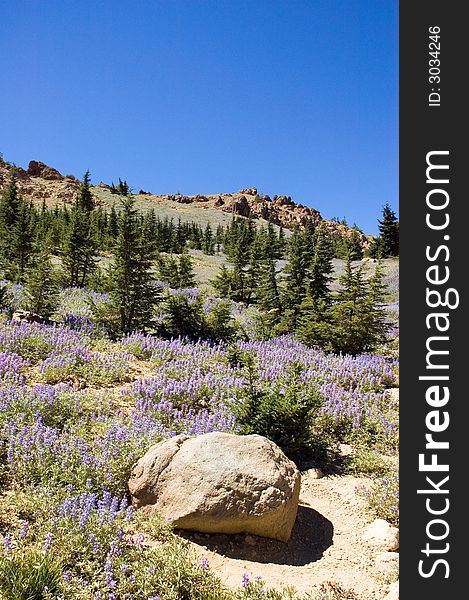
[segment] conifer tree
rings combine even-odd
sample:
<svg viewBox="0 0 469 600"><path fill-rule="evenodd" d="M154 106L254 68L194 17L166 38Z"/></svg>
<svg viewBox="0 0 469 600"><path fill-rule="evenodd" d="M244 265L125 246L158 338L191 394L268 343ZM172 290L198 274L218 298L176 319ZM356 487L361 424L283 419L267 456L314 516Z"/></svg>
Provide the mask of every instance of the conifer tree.
<svg viewBox="0 0 469 600"><path fill-rule="evenodd" d="M176 337L183 336L192 339L196 339L203 336L205 329L205 318L201 294L191 301L185 295L180 295L168 294L164 300L162 308L163 319L159 326L159 333L166 337Z"/></svg>
<svg viewBox="0 0 469 600"><path fill-rule="evenodd" d="M249 259L249 255L243 245L243 236L241 236L233 251L233 267L231 271L231 299L242 302L246 300L246 295L248 292L246 278L246 269Z"/></svg>
<svg viewBox="0 0 469 600"><path fill-rule="evenodd" d="M213 232L209 222L208 222L204 232L202 246L202 250L205 254L210 255L214 255L214 241Z"/></svg>
<svg viewBox="0 0 469 600"><path fill-rule="evenodd" d="M108 235L113 245L114 244L118 234L118 216L114 205L113 203L111 210L109 214L108 227Z"/></svg>
<svg viewBox="0 0 469 600"><path fill-rule="evenodd" d="M330 293L329 286L332 278L333 266L332 261L334 254L334 250L332 242L327 230L324 226L319 226L315 231L312 238L312 242L313 250L310 264L307 269L307 290L311 299L323 299L328 305L330 302Z"/></svg>
<svg viewBox="0 0 469 600"><path fill-rule="evenodd" d="M153 208L144 215L143 224L143 229L144 235L149 245L151 245L153 252L158 251L157 232L157 220L155 211Z"/></svg>
<svg viewBox="0 0 469 600"><path fill-rule="evenodd" d="M277 258L281 259L284 256L287 245L285 234L283 227L280 227L278 235L278 243L277 241L278 254Z"/></svg>
<svg viewBox="0 0 469 600"><path fill-rule="evenodd" d="M379 261L373 274L368 281L368 289L366 299L366 311L368 322L366 340L364 344L364 348L373 348L378 344L384 342L389 328L389 321L385 306L385 301L387 290L384 281L384 273L381 261Z"/></svg>
<svg viewBox="0 0 469 600"><path fill-rule="evenodd" d="M285 299L284 304L297 314L301 303L306 295L307 285L307 272L310 256L305 243L305 239L298 227L295 227L289 240L288 249L288 260L284 270L284 293Z"/></svg>
<svg viewBox="0 0 469 600"><path fill-rule="evenodd" d="M138 214L134 206L134 199L130 196L124 197L122 199L122 208L119 215L118 224L118 236L115 249L114 259L110 267L110 279L112 303L117 311L118 321L118 330L122 333L129 333L133 330L144 330L151 326L154 306L159 300L159 293L155 285L151 270L153 255L139 228Z"/></svg>
<svg viewBox="0 0 469 600"><path fill-rule="evenodd" d="M379 225L378 227L380 232L382 257L393 256L399 256L399 223L395 214L391 209L387 202L383 208L382 219L378 221Z"/></svg>
<svg viewBox="0 0 469 600"><path fill-rule="evenodd" d="M349 255L351 260L361 260L363 257L363 249L358 230L355 228L353 228L351 233L347 240L347 251Z"/></svg>
<svg viewBox="0 0 469 600"><path fill-rule="evenodd" d="M257 297L261 281L261 261L263 257L263 249L261 240L257 237L256 237L250 248L249 255L249 262L244 279L244 300L249 304L253 302Z"/></svg>
<svg viewBox="0 0 469 600"><path fill-rule="evenodd" d="M10 175L9 183L3 193L0 202L0 263L7 278L14 281L22 281L27 264L31 257L33 250L34 226L34 210L31 204L24 201L19 195L17 188L17 174L13 168Z"/></svg>
<svg viewBox="0 0 469 600"><path fill-rule="evenodd" d="M278 316L282 306L281 303L281 297L277 279L277 274L275 261L273 258L269 258L262 262L260 276L259 286L257 294L257 306L262 310Z"/></svg>
<svg viewBox="0 0 469 600"><path fill-rule="evenodd" d="M80 193L78 199L78 206L83 210L88 212L92 211L94 207L94 203L92 195L90 188L90 173L88 169L84 175L83 180L80 187Z"/></svg>
<svg viewBox="0 0 469 600"><path fill-rule="evenodd" d="M13 258L12 244L14 233L18 220L18 214L20 201L17 188L17 175L15 170L13 169L10 174L9 182L2 194L0 202L0 259L2 268L9 274Z"/></svg>
<svg viewBox="0 0 469 600"><path fill-rule="evenodd" d="M186 250L179 256L177 273L178 273L178 287L183 288L187 288L194 287L196 283L192 262L190 255Z"/></svg>
<svg viewBox="0 0 469 600"><path fill-rule="evenodd" d="M58 296L59 292L58 287L56 273L51 263L49 249L46 247L37 254L36 254L27 272L26 283L26 288L30 298L28 304L29 310L47 320L58 306Z"/></svg>
<svg viewBox="0 0 469 600"><path fill-rule="evenodd" d="M92 221L90 212L82 207L80 200L77 200L71 212L70 223L68 232L65 243L63 262L69 285L79 287L85 286L90 276L96 268L97 264L97 248L96 241L93 235Z"/></svg>
<svg viewBox="0 0 469 600"><path fill-rule="evenodd" d="M232 271L224 264L222 264L216 277L210 282L222 298L232 298Z"/></svg>
<svg viewBox="0 0 469 600"><path fill-rule="evenodd" d="M362 267L352 268L350 257L346 262L344 273L339 278L342 289L338 292L336 302L331 309L336 331L335 335L334 350L346 353L355 354L363 350L367 345L370 323L370 308L367 295L367 287L365 283Z"/></svg>
<svg viewBox="0 0 469 600"><path fill-rule="evenodd" d="M184 231L184 227L180 219L178 219L178 223L173 236L172 235L173 242L172 247L172 251L179 254L186 248L186 236Z"/></svg>
<svg viewBox="0 0 469 600"><path fill-rule="evenodd" d="M12 243L13 245L12 250L15 258L16 268L16 280L23 281L25 272L32 257L34 250L34 246L35 226L36 222L35 213L32 203L29 204L21 200L18 212L18 220L14 228Z"/></svg>
<svg viewBox="0 0 469 600"><path fill-rule="evenodd" d="M220 223L217 227L214 241L215 245L215 249L216 253L220 253L223 242L224 236L224 228Z"/></svg>
<svg viewBox="0 0 469 600"><path fill-rule="evenodd" d="M322 298L313 298L308 294L303 301L301 305L301 310L297 322L296 334L299 340L311 347L318 347L327 351L331 351L335 350L336 333L336 324L331 306Z"/></svg>

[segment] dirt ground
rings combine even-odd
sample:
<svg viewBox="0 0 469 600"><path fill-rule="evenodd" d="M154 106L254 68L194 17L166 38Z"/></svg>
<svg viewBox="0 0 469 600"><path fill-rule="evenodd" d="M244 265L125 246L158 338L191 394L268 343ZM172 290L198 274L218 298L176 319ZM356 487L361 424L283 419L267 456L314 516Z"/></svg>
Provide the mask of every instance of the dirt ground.
<svg viewBox="0 0 469 600"><path fill-rule="evenodd" d="M315 592L323 582L332 582L351 592L361 600L380 600L385 597L388 589L374 564L379 551L360 539L365 528L374 518L366 506L364 498L356 492L357 486L370 485L370 480L362 477L332 475L316 479L314 469L302 473L302 482L298 514L291 538L287 544L251 535L234 535L183 533L200 558L207 558L212 569L229 587L237 588L241 583L243 574L247 572L251 578L262 577L268 587L279 588L292 585L300 592Z"/></svg>

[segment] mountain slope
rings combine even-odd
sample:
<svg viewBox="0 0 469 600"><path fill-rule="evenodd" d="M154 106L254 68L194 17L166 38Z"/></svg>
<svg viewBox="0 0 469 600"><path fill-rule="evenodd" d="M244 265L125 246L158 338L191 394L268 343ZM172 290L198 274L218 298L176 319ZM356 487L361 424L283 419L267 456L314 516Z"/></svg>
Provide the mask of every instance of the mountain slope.
<svg viewBox="0 0 469 600"><path fill-rule="evenodd" d="M317 210L295 202L288 196L259 196L256 188L249 188L233 193L228 193L188 196L179 194L171 195L155 194L141 190L135 195L138 207L144 209L154 208L163 216L214 224L225 223L230 220L232 215L262 219L290 230L297 224L303 226L310 220L316 223L323 221L332 233L348 236L354 230L346 225L324 219ZM80 183L73 175L63 175L57 170L39 161L30 161L28 169L16 167L18 178L18 188L23 197L38 205L44 204L50 208L72 204L79 191ZM108 207L115 205L118 197L111 192L111 186L103 183L90 187L97 206ZM4 161L0 166L0 191L7 183L12 165ZM359 232L360 240L365 248L369 242L365 235Z"/></svg>

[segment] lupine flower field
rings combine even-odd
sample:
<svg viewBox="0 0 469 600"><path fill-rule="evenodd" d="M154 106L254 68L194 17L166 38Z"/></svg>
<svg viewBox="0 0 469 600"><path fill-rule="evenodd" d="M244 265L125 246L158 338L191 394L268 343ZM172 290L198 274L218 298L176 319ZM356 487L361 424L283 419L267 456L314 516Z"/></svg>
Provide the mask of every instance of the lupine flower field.
<svg viewBox="0 0 469 600"><path fill-rule="evenodd" d="M398 362L393 354L334 355L306 347L289 334L269 340L241 339L234 343L163 339L137 332L113 342L92 320L86 301L107 302L107 295L75 289L63 290L62 301L52 324L10 321L5 313L0 318L0 438L2 497L1 527L3 532L0 559L2 588L11 590L5 598L74 598L86 600L209 598L300 598L292 592L270 590L267 582L243 576L238 591L228 591L212 572L206 559L199 561L169 527L153 516L145 518L129 506L127 482L132 465L155 442L182 433L197 435L213 431L240 432L235 407L244 400L249 376L243 362L232 357L253 356L258 388L283 391L295 366L305 390L314 385L324 399L314 425L315 434L327 451L323 460L332 460L343 441L369 453L396 456L398 441L398 407L390 405L384 390L398 385ZM374 506L381 506L389 519L397 519L397 485L395 472L377 470L373 487L364 491ZM20 592L25 581L47 588L46 596L34 596L34 589ZM21 305L22 290L17 286L11 290ZM188 298L198 290L183 290ZM35 567L36 583L29 575ZM243 312L234 304L232 312Z"/></svg>

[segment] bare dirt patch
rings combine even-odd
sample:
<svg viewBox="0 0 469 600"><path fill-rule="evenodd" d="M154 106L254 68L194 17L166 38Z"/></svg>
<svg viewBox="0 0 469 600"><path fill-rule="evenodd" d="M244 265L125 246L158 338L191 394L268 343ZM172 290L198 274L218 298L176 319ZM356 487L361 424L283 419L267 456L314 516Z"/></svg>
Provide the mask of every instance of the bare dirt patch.
<svg viewBox="0 0 469 600"><path fill-rule="evenodd" d="M335 475L314 480L313 470L303 472L299 511L291 538L287 544L251 535L229 535L180 532L189 542L200 558L207 558L212 569L232 589L240 586L244 572L252 578L261 577L269 587L278 588L292 586L301 592L317 592L326 582L333 582L352 592L361 600L378 600L385 596L388 587L378 579L378 573L374 564L378 552L361 539L364 529L374 518L367 507L362 496L356 493L357 486L370 485L371 479L346 475Z"/></svg>

